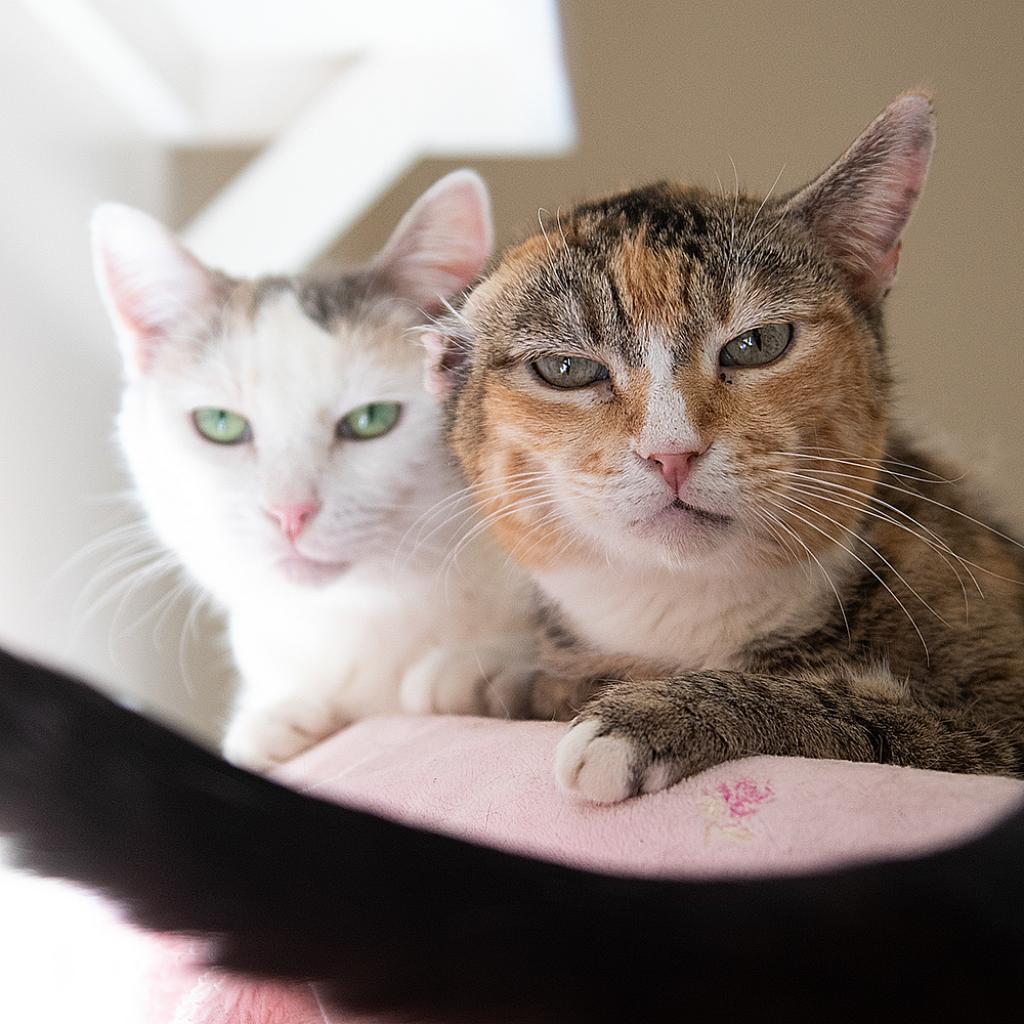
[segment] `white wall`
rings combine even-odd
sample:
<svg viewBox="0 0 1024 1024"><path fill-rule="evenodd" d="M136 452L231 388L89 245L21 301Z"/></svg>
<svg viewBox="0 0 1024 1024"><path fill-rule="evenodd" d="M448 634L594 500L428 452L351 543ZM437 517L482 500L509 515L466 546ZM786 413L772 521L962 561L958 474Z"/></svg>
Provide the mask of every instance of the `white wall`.
<svg viewBox="0 0 1024 1024"><path fill-rule="evenodd" d="M87 231L89 212L100 199L116 198L160 213L166 190L163 157L17 4L0 4L0 124L3 134L0 246L0 631L0 642L78 667L97 682L130 692L151 692L158 706L178 720L205 721L217 701L206 694L188 695L177 656L184 608L172 607L157 636L164 650L154 645L155 618L129 629L161 597L162 589L137 590L121 607L94 608L117 576L88 585L118 554L116 548L82 558L61 572L61 566L124 516L106 500L125 486L112 451L111 430L118 394L119 366L112 337L92 282ZM188 645L181 660L192 676L202 675L200 664L212 656L206 645Z"/></svg>

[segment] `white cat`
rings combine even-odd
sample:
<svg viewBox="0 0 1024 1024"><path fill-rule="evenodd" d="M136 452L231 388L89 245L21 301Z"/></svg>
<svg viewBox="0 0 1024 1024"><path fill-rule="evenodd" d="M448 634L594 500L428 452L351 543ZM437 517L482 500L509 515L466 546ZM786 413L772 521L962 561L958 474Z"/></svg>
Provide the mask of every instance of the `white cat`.
<svg viewBox="0 0 1024 1024"><path fill-rule="evenodd" d="M414 205L370 268L339 276L235 280L205 267L163 226L139 211L110 203L99 208L92 221L97 279L121 344L127 378L117 432L141 501L159 537L227 611L230 642L242 682L223 748L230 759L261 770L287 759L360 716L400 711L511 714L519 712L533 661L533 624L528 585L475 523L460 475L443 441L442 409L424 386L424 355L414 328L473 280L490 254L492 235L487 192L476 174L459 170L440 181Z"/></svg>

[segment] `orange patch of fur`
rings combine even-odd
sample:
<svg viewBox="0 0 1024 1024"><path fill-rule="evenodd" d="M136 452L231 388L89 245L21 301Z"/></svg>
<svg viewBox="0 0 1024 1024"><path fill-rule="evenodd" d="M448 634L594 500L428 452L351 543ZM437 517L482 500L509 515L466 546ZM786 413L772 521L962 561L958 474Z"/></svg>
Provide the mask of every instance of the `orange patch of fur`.
<svg viewBox="0 0 1024 1024"><path fill-rule="evenodd" d="M612 264L612 272L617 278L622 301L630 318L635 322L663 326L677 322L686 312L683 300L685 282L681 280L679 257L677 252L647 247L642 238L631 237L624 239Z"/></svg>

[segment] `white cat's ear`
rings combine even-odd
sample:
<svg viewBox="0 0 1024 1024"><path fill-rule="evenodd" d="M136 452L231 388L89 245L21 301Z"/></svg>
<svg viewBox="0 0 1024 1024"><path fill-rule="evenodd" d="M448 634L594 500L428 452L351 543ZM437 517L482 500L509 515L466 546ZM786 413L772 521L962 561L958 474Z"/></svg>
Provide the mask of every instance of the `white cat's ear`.
<svg viewBox="0 0 1024 1024"><path fill-rule="evenodd" d="M845 274L853 293L868 307L883 299L895 279L902 235L925 181L935 138L934 115L930 96L909 92L891 103L866 129L839 160L787 202L787 208L803 218L826 245Z"/></svg>
<svg viewBox="0 0 1024 1024"><path fill-rule="evenodd" d="M116 203L106 203L96 209L91 221L94 270L99 289L119 339L127 373L132 377L151 369L156 348L165 340L198 335L209 322L214 310L215 275L200 263L167 228L150 216L134 208Z"/></svg>
<svg viewBox="0 0 1024 1024"><path fill-rule="evenodd" d="M462 291L476 279L491 254L493 243L493 231L488 190L482 180L474 171L463 169L451 173L434 184L403 217L375 262L375 266L393 288L428 313L438 312L446 300Z"/></svg>
<svg viewBox="0 0 1024 1024"><path fill-rule="evenodd" d="M456 373L466 360L466 350L463 342L451 337L447 337L435 330L426 330L419 339L425 353L424 374L424 385L428 393L440 400L447 398L454 384Z"/></svg>

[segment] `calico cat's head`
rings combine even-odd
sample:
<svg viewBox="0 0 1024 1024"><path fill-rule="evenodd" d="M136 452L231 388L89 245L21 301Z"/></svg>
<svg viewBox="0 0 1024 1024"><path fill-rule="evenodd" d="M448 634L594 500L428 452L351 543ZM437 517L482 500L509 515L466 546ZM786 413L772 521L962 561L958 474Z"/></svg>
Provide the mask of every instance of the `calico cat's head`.
<svg viewBox="0 0 1024 1024"><path fill-rule="evenodd" d="M889 386L879 307L895 276L901 236L925 177L934 135L930 100L913 93L899 98L873 122L842 157L810 185L788 196L764 199L663 183L578 205L505 254L494 270L471 294L458 321L432 340L445 354L434 375L454 387L452 440L505 545L536 570L595 558L652 565L734 566L804 557L800 545L823 550L858 513L819 496L807 460L813 453L863 464L852 472L871 478L886 433ZM805 515L812 527L788 515L794 495L833 520Z"/></svg>
<svg viewBox="0 0 1024 1024"><path fill-rule="evenodd" d="M162 225L134 209L113 205L101 207L94 217L94 253L98 281L121 344L127 379L117 431L144 505L162 540L180 555L197 579L224 600L285 580L303 584L330 582L354 565L390 557L406 529L452 487L454 471L443 453L439 404L425 389L423 352L414 329L475 278L492 249L489 204L483 183L465 170L442 179L413 206L372 266L340 276L236 280L202 266Z"/></svg>

